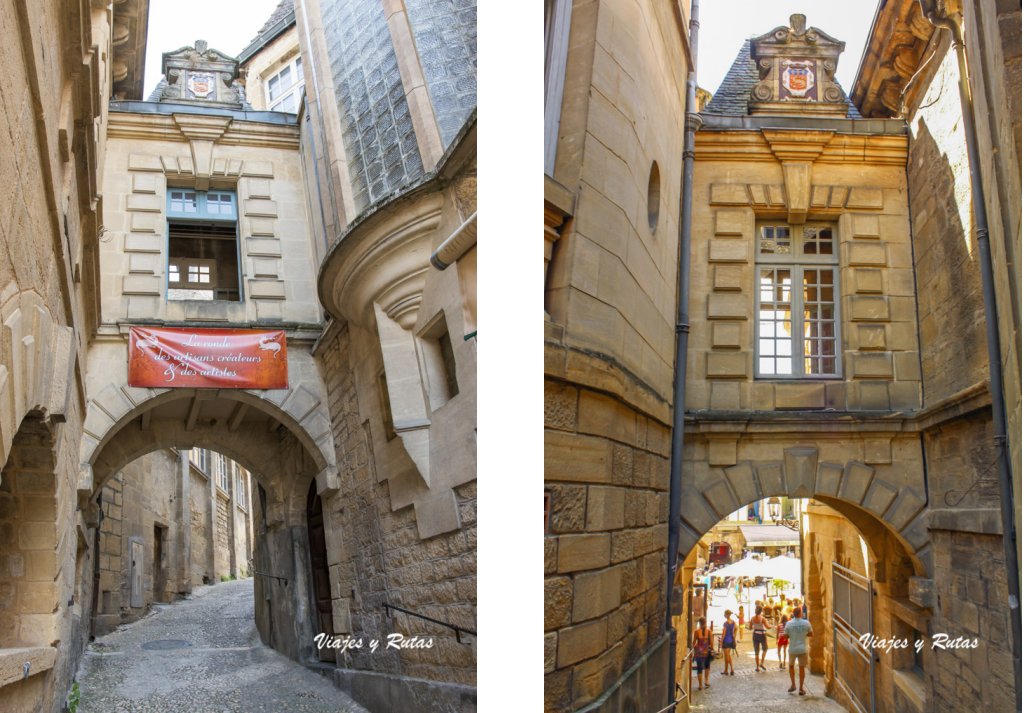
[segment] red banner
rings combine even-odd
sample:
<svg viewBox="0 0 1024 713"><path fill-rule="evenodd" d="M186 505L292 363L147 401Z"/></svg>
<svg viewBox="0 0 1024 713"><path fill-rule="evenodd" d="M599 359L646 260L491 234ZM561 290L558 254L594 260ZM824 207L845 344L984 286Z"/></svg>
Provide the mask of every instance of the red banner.
<svg viewBox="0 0 1024 713"><path fill-rule="evenodd" d="M128 375L128 385L138 387L271 389L288 388L286 334L281 330L199 329L132 327L130 331Z"/></svg>

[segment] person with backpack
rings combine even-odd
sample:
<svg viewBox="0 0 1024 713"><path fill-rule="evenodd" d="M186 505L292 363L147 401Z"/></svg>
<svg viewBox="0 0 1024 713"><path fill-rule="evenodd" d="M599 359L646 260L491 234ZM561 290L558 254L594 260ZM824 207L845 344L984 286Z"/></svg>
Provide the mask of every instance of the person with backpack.
<svg viewBox="0 0 1024 713"><path fill-rule="evenodd" d="M764 664L765 658L767 654L767 623L763 615L763 610L760 604L755 608L755 614L750 620L755 657L755 671L766 671Z"/></svg>
<svg viewBox="0 0 1024 713"><path fill-rule="evenodd" d="M693 651L693 658L697 668L698 691L711 686L708 680L710 673L710 668L713 657L712 646L712 631L706 627L706 620L701 616L698 620L698 627L695 631L692 645Z"/></svg>

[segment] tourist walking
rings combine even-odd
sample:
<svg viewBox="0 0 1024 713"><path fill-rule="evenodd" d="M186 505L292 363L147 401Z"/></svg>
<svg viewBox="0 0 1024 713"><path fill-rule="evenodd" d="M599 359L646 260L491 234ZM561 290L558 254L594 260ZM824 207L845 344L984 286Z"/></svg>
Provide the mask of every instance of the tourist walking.
<svg viewBox="0 0 1024 713"><path fill-rule="evenodd" d="M723 675L735 675L734 665L732 657L736 650L736 623L731 618L733 612L728 609L724 612L725 620L723 624L722 647L724 662Z"/></svg>
<svg viewBox="0 0 1024 713"><path fill-rule="evenodd" d="M788 691L793 692L796 688L794 665L799 664L799 695L805 695L806 691L804 687L806 669L808 665L808 644L807 639L813 635L812 627L808 621L801 617L802 608L798 606L794 609L793 617L786 625L784 631L789 640L789 673L791 681L791 685Z"/></svg>
<svg viewBox="0 0 1024 713"><path fill-rule="evenodd" d="M736 640L740 642L744 641L742 635L745 623L744 607L741 604L738 609L738 623Z"/></svg>
<svg viewBox="0 0 1024 713"><path fill-rule="evenodd" d="M698 628L694 633L694 637L692 647L694 651L693 655L697 670L698 690L711 686L708 680L710 673L710 668L713 656L712 631L705 626L706 622L705 617L699 617L698 622Z"/></svg>
<svg viewBox="0 0 1024 713"><path fill-rule="evenodd" d="M767 625L763 613L762 607L758 606L755 611L755 615L750 620L755 657L755 671L766 671L764 664L767 652Z"/></svg>
<svg viewBox="0 0 1024 713"><path fill-rule="evenodd" d="M784 669L788 650L788 645L789 641L788 637L785 633L785 627L788 621L788 617L783 614L777 627L776 633L777 641L777 653L779 661L779 669Z"/></svg>

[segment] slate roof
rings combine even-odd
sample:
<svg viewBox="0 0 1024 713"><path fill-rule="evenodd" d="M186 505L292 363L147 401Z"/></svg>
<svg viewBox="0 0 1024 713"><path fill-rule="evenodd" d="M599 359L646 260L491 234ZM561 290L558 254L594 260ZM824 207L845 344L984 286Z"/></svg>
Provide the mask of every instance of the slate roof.
<svg viewBox="0 0 1024 713"><path fill-rule="evenodd" d="M760 80L755 62L751 57L751 39L746 39L743 44L732 65L704 111L706 113L733 116L748 116L748 103L752 87ZM847 118L863 118L849 99L845 91L840 87L847 104Z"/></svg>
<svg viewBox="0 0 1024 713"><path fill-rule="evenodd" d="M239 62L243 63L279 34L291 24L288 20L294 21L294 0L282 0L278 5L256 35L244 49L238 55Z"/></svg>

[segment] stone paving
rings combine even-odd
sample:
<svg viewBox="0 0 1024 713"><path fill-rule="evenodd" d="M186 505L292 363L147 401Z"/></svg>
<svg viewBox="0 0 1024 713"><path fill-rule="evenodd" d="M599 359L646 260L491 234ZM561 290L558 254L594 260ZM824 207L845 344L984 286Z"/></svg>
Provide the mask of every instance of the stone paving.
<svg viewBox="0 0 1024 713"><path fill-rule="evenodd" d="M364 709L332 685L329 680L277 653L261 643L255 629L252 579L247 579L197 588L190 599L169 605L157 605L149 615L89 644L77 677L81 690L79 713L165 713L367 713ZM143 644L172 647L182 640L190 645L184 648L143 648Z"/></svg>
<svg viewBox="0 0 1024 713"><path fill-rule="evenodd" d="M847 710L824 694L824 676L808 673L805 682L806 696L799 696L796 692L788 694L789 682L788 668L780 669L773 636L768 637L769 651L765 662L766 672L755 672L752 638L750 630L744 630L734 660L735 676L722 676L724 664L722 657L713 660L710 679L711 687L700 692L697 688L696 673L693 674L691 711L707 713L724 713L734 711L757 711L761 713L843 713ZM715 625L715 631L720 632L724 609L729 608L736 612L737 601L730 595L716 596L708 612ZM752 598L763 596L763 592L754 589ZM797 670L797 684L799 688L799 670ZM748 600L746 610L751 611Z"/></svg>

